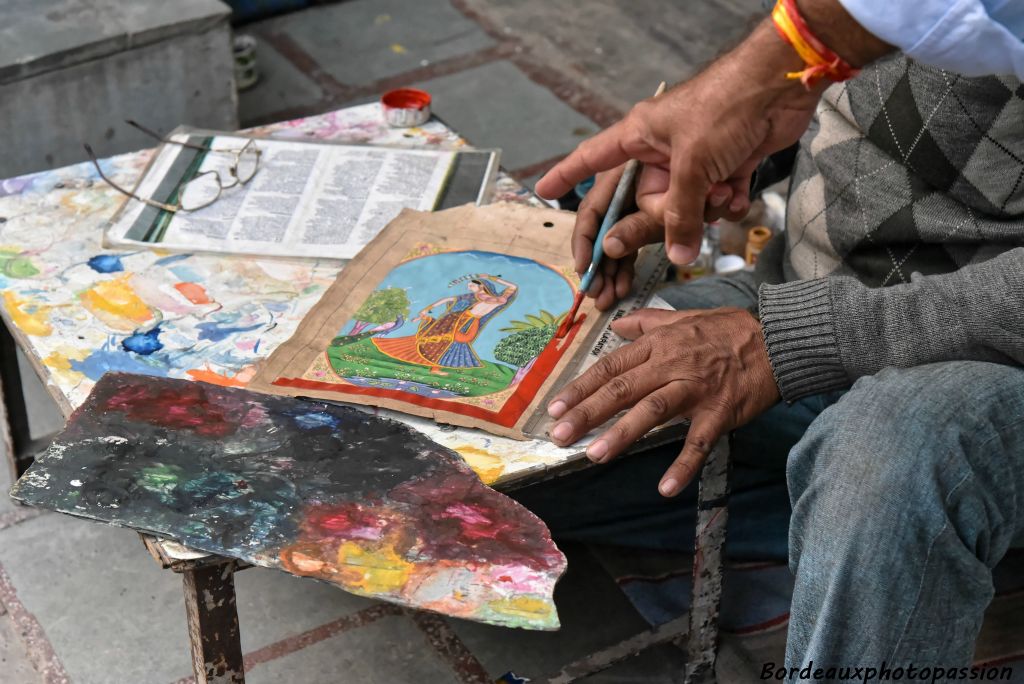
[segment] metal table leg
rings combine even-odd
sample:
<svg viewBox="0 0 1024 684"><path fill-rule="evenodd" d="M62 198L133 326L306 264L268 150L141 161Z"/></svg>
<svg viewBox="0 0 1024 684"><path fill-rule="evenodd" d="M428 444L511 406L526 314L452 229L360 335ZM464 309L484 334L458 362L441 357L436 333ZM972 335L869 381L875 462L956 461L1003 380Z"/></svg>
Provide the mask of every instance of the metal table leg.
<svg viewBox="0 0 1024 684"><path fill-rule="evenodd" d="M234 583L235 564L232 560L222 564L182 570L187 618L194 672L197 684L244 684L245 679Z"/></svg>
<svg viewBox="0 0 1024 684"><path fill-rule="evenodd" d="M722 591L723 569L723 553L728 515L727 502L728 494L729 444L727 437L719 440L704 464L699 487L697 525L687 651L686 684L695 684L715 681L715 666L718 636L718 620Z"/></svg>
<svg viewBox="0 0 1024 684"><path fill-rule="evenodd" d="M196 684L244 684L245 678L234 582L234 572L251 566L239 561L210 554L193 551L176 543L140 533L140 537L150 554L164 567L182 575L191 653Z"/></svg>
<svg viewBox="0 0 1024 684"><path fill-rule="evenodd" d="M680 679L688 684L714 683L718 635L718 618L721 598L723 567L722 557L726 533L728 488L729 440L727 436L720 439L704 463L700 478L690 614L678 618L584 657L566 666L555 676L547 680L548 684L567 684L608 668L651 647L666 643L680 644L685 641L688 656L686 668Z"/></svg>

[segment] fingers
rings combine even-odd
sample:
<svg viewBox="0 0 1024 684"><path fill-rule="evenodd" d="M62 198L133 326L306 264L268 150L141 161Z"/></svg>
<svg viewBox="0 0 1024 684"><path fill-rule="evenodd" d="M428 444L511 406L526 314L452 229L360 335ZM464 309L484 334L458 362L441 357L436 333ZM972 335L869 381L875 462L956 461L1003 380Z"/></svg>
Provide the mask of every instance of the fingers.
<svg viewBox="0 0 1024 684"><path fill-rule="evenodd" d="M557 443L565 445L573 443L596 427L601 425L626 408L637 404L656 391L666 380L652 365L645 364L613 377L603 384L564 414L551 431L551 437Z"/></svg>
<svg viewBox="0 0 1024 684"><path fill-rule="evenodd" d="M656 328L678 321L685 316L685 312L669 310L645 308L635 312L612 323L612 330L626 339L634 340Z"/></svg>
<svg viewBox="0 0 1024 684"><path fill-rule="evenodd" d="M686 405L692 386L682 381L674 381L643 398L618 421L594 441L587 449L586 454L595 463L605 463L621 453L655 427L680 414Z"/></svg>
<svg viewBox="0 0 1024 684"><path fill-rule="evenodd" d="M648 360L650 352L648 345L641 343L634 343L623 347L602 358L583 374L568 384L548 405L548 412L550 416L557 419L562 417L569 410L591 395L614 378L635 368Z"/></svg>
<svg viewBox="0 0 1024 684"><path fill-rule="evenodd" d="M659 491L663 496L672 497L678 494L699 472L705 460L721 434L725 431L726 426L725 415L714 409L705 409L694 415L681 453L666 471L658 487Z"/></svg>
<svg viewBox="0 0 1024 684"><path fill-rule="evenodd" d="M615 293L616 301L623 299L631 292L635 269L635 262L634 258L627 258L620 261L619 270L615 277L614 289Z"/></svg>
<svg viewBox="0 0 1024 684"><path fill-rule="evenodd" d="M586 194L578 207L571 245L574 258L574 265L578 274L584 272L589 265L592 256L593 244L599 231L600 225L610 203L616 187L625 167L621 166L608 172L596 176L594 185Z"/></svg>
<svg viewBox="0 0 1024 684"><path fill-rule="evenodd" d="M604 311L612 307L617 302L616 289L616 281L620 265L618 260L607 258L603 260L601 268L602 272L601 287L595 296L595 305L599 310Z"/></svg>
<svg viewBox="0 0 1024 684"><path fill-rule="evenodd" d="M630 156L623 149L623 138L629 134L624 121L620 121L582 143L571 153L545 174L535 185L535 190L542 198L555 199L567 193L578 183L600 172L614 168L626 162Z"/></svg>
<svg viewBox="0 0 1024 684"><path fill-rule="evenodd" d="M669 258L674 264L683 265L690 263L698 257L703 225L704 206L710 184L709 179L694 166L686 150L673 150L670 162L670 187L665 199L662 216L665 233L665 244Z"/></svg>
<svg viewBox="0 0 1024 684"><path fill-rule="evenodd" d="M607 256L616 259L624 257L628 254L633 254L646 245L658 243L663 239L662 227L649 215L643 212L635 212L624 217L611 228L605 238L603 245L604 251Z"/></svg>

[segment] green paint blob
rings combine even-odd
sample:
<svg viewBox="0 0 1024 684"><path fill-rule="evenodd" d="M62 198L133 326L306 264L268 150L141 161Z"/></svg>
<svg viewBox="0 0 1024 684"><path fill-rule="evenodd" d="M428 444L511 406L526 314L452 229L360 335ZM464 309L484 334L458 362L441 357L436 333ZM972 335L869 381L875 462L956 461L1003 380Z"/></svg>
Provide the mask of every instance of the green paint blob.
<svg viewBox="0 0 1024 684"><path fill-rule="evenodd" d="M29 278L39 274L38 268L27 258L15 255L15 253L0 251L0 273L8 277L18 279Z"/></svg>

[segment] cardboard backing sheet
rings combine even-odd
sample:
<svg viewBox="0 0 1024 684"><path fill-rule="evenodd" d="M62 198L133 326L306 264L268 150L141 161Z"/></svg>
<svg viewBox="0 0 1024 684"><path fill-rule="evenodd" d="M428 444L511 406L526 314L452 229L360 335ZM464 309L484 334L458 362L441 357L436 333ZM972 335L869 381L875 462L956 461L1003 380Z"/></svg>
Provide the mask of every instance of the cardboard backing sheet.
<svg viewBox="0 0 1024 684"><path fill-rule="evenodd" d="M610 314L601 315L586 299L567 336L560 340L553 336L559 320L570 310L578 285L570 249L574 213L502 203L478 207L469 205L432 213L404 210L341 273L287 343L278 348L261 366L249 388L270 393L303 396L383 407L524 440L528 423L536 426L540 404L575 366L572 359L605 328Z"/></svg>

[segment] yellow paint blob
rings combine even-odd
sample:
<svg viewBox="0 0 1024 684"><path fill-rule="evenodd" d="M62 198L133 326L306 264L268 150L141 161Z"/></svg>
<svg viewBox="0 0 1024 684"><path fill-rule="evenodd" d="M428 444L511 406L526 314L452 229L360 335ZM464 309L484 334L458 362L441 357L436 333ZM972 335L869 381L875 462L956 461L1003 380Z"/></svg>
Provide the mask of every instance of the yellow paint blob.
<svg viewBox="0 0 1024 684"><path fill-rule="evenodd" d="M455 449L459 454L480 478L484 484L491 484L499 479L504 471L504 464L501 458L479 448L468 446L462 446Z"/></svg>
<svg viewBox="0 0 1024 684"><path fill-rule="evenodd" d="M82 361L88 357L89 351L63 346L47 355L42 362L57 376L67 383L73 383L81 381L85 376L81 373L72 369L71 360Z"/></svg>
<svg viewBox="0 0 1024 684"><path fill-rule="evenodd" d="M126 276L99 283L90 289L81 293L80 299L84 307L105 324L118 331L129 332L136 330L139 326L152 320L153 315L150 309L131 287Z"/></svg>
<svg viewBox="0 0 1024 684"><path fill-rule="evenodd" d="M9 290L3 292L3 299L5 308L15 324L20 329L26 334L36 336L49 336L53 331L47 317L50 307L37 304L28 299L21 300Z"/></svg>
<svg viewBox="0 0 1024 684"><path fill-rule="evenodd" d="M553 611L553 604L543 599L527 596L518 596L491 602L487 605L497 613L518 617L532 621L546 621Z"/></svg>
<svg viewBox="0 0 1024 684"><path fill-rule="evenodd" d="M359 542L347 541L341 544L338 550L338 560L339 580L344 584L365 592L375 594L400 592L406 584L415 566L398 555L392 546L385 542L379 548L362 546Z"/></svg>
<svg viewBox="0 0 1024 684"><path fill-rule="evenodd" d="M403 54L407 52L407 49L402 45L398 43L395 43L390 46L391 51L396 54Z"/></svg>

